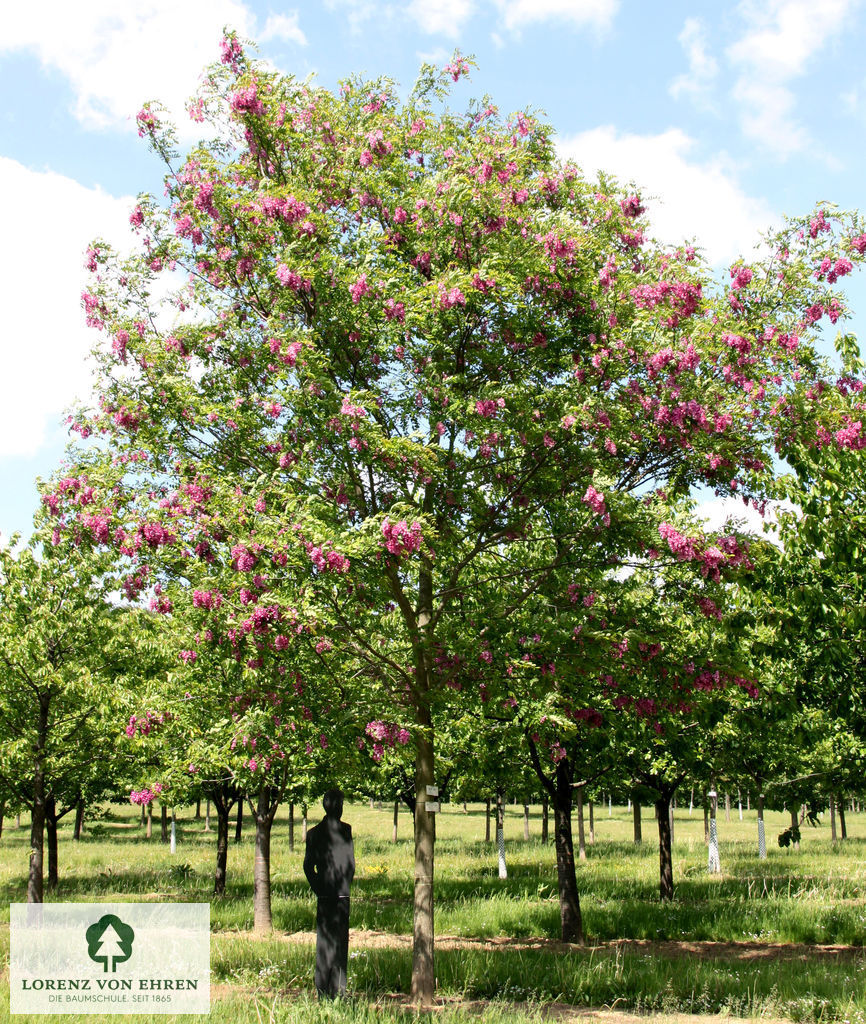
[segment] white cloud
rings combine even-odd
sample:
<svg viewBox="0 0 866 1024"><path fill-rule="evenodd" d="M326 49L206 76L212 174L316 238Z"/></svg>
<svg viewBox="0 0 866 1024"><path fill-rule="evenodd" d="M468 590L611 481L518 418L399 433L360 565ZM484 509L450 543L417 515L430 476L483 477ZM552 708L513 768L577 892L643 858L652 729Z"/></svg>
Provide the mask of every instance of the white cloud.
<svg viewBox="0 0 866 1024"><path fill-rule="evenodd" d="M279 39L289 42L293 42L301 46L306 46L308 41L299 24L299 13L295 10L287 14L271 15L267 18L264 28L259 37L261 42L265 42L271 39Z"/></svg>
<svg viewBox="0 0 866 1024"><path fill-rule="evenodd" d="M678 39L687 56L689 67L688 72L677 76L670 85L669 92L675 98L685 94L698 101L718 74L718 62L708 53L703 25L698 18L687 18Z"/></svg>
<svg viewBox="0 0 866 1024"><path fill-rule="evenodd" d="M720 153L704 163L691 161L688 156L696 143L679 129L670 129L658 135L618 134L614 126L603 126L560 140L558 147L560 156L574 160L589 176L601 169L613 174L624 184L634 180L646 196L658 196L647 206L653 231L659 240L674 245L694 238L712 263L720 266L749 251L758 241L758 233L772 225L778 219L764 200L747 195L739 184L734 170Z"/></svg>
<svg viewBox="0 0 866 1024"><path fill-rule="evenodd" d="M474 12L474 0L411 0L408 6L408 12L425 32L432 34L442 34L452 37L458 36L464 25Z"/></svg>
<svg viewBox="0 0 866 1024"><path fill-rule="evenodd" d="M80 298L88 277L83 265L85 245L97 235L125 250L131 241L128 220L133 198L114 198L98 188L89 189L62 175L33 171L10 159L0 157L0 218L8 242L0 250L0 279L9 298L4 304L2 354L0 381L0 457L34 455L75 395L85 398L90 392L90 370L84 361L96 335L85 327Z"/></svg>
<svg viewBox="0 0 866 1024"><path fill-rule="evenodd" d="M518 31L527 25L538 22L554 20L566 21L578 28L590 27L602 32L609 28L619 7L619 0L494 0L503 19L504 27L511 31Z"/></svg>
<svg viewBox="0 0 866 1024"><path fill-rule="evenodd" d="M237 31L241 37L255 37L257 19L243 0L140 0L136 4L105 0L44 0L34 4L6 3L0 18L0 53L32 52L46 68L56 69L67 78L74 93L73 115L88 128L101 129L135 123L132 119L145 100L158 100L167 107L180 131L198 138L199 128L191 124L185 112L185 102L195 90L203 68L219 56L218 46L225 25ZM284 38L300 44L306 43L295 12L269 18L264 29L265 38Z"/></svg>
<svg viewBox="0 0 866 1024"><path fill-rule="evenodd" d="M809 135L796 118L796 101L789 82L807 72L810 59L841 31L858 0L823 0L819 5L810 0L740 0L738 15L746 30L727 50L728 59L740 71L732 93L741 106L741 125L745 134L783 157L805 149L809 143Z"/></svg>

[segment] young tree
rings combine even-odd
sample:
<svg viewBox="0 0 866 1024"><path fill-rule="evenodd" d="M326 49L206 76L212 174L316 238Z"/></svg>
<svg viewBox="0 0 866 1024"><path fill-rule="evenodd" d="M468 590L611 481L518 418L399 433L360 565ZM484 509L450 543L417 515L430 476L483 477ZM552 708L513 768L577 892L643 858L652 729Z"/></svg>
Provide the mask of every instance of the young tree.
<svg viewBox="0 0 866 1024"><path fill-rule="evenodd" d="M69 810L92 778L97 768L104 788L116 770L115 739L123 714L124 695L115 685L110 666L122 614L107 603L109 560L69 545L45 548L40 555L35 542L15 555L11 549L0 549L0 728L4 753L0 770L5 790L31 813L31 849L26 901L42 903L44 891L44 842L46 822L49 818L49 885L57 884L57 820L64 812L58 805L66 794Z"/></svg>
<svg viewBox="0 0 866 1024"><path fill-rule="evenodd" d="M427 787L435 782L435 718L464 699L435 664L461 620L460 602L482 562L516 550L535 552L523 601L563 560L576 555L654 486L682 494L698 483L760 499L776 438L813 410L788 398L792 373L813 376L808 338L819 318L842 312L827 282L812 280L807 260L855 243L860 223L821 215L814 237L790 227L760 264L733 267L730 286L716 289L693 249L662 249L643 236L640 198L607 178L588 183L575 166L556 163L550 129L526 111L504 119L487 99L459 116L445 106L447 78L461 79L470 63L458 55L441 73L427 66L404 104L388 81L346 81L337 96L257 64L230 35L190 114L217 126L218 138L177 161L169 131L149 106L138 114L139 129L167 161L166 202L143 196L131 219L143 242L139 253L123 262L99 241L89 251L95 280L83 297L88 321L107 338L99 353L101 409L73 427L111 435L114 458L94 449L80 460L104 494L108 517L90 525L68 512L64 528L79 530L85 543L112 541L131 563L131 577L174 573L188 580L234 571L234 582L219 594L251 630L204 634L197 646L227 644L253 674L279 653L289 615L380 702L382 720L411 719L416 792L413 996L426 1004L433 996L433 817L425 810ZM554 548L536 544L549 510L583 501L584 520Z"/></svg>

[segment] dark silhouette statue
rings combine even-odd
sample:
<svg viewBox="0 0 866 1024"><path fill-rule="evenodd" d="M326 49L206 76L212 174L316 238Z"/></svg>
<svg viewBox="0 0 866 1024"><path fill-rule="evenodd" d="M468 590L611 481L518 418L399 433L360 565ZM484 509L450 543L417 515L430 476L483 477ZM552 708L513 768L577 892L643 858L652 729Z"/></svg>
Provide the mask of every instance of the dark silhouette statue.
<svg viewBox="0 0 866 1024"><path fill-rule="evenodd" d="M349 924L350 886L355 870L354 853L351 826L341 821L343 806L343 793L338 789L331 789L324 794L323 803L326 814L324 819L307 832L304 871L310 885L317 898L315 985L320 998L342 996L346 994Z"/></svg>

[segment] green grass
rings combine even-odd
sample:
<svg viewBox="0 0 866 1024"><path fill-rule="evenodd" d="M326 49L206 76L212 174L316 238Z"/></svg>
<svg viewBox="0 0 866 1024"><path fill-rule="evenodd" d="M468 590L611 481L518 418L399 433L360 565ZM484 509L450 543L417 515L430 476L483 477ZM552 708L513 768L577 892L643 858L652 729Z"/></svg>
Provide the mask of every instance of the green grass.
<svg viewBox="0 0 866 1024"><path fill-rule="evenodd" d="M642 847L633 846L631 815L625 808L601 809L596 817L596 840L577 869L585 927L592 943L617 939L866 944L866 814L848 814L849 839L833 846L826 827L804 829L801 851L778 849L774 837L788 825L787 815L767 814L768 860L757 860L755 812L718 819L723 875L707 875L701 811L677 810L674 851L675 901L659 904L657 845L651 811L645 810ZM561 1001L580 1006L612 1006L639 1011L777 1016L806 1021L839 1019L866 1023L866 958L748 961L715 955L671 957L643 947L572 950L566 954L507 947L437 951L437 991L455 999L493 999L502 1024L529 1020L536 1011L510 1003ZM314 930L315 904L303 875L300 821L296 820L296 847L289 851L285 807L275 825L272 846L274 938L252 938L252 830L247 826L241 844L230 843L228 895L211 903L213 981L231 987L214 1005L213 1020L322 1020L411 1019L410 1011L390 1003L388 994L408 991L411 950L353 945L349 989L359 998L352 1004L324 1008L296 994L310 991L314 952L311 944L281 941L281 934ZM484 808L448 806L437 818L436 934L480 938L557 939L560 929L553 847L540 843L540 808L533 807L530 842L523 841L522 807L509 806L505 817L509 878L499 880L494 845L484 843ZM49 899L76 901L173 900L210 901L215 839L189 811L180 812L178 852L173 857L157 835L146 841L131 808L112 807L73 844L69 824L60 831L60 887ZM412 852L409 815L401 813L399 842L390 842L392 809L353 805L345 811L356 836L357 872L352 905L352 929L407 935L411 932ZM23 900L29 842L25 820L19 830L7 819L0 845L0 920L8 921L8 903ZM8 928L0 929L0 956L8 957ZM447 1011L455 1021L464 1019L459 1005Z"/></svg>

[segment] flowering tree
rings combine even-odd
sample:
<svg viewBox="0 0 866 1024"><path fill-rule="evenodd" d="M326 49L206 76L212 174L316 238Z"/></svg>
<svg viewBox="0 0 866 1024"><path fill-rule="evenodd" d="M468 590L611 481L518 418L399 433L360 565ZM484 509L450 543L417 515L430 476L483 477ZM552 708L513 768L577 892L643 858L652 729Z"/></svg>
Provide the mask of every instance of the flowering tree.
<svg viewBox="0 0 866 1024"><path fill-rule="evenodd" d="M433 818L425 809L426 787L436 782L434 716L467 698L449 670L450 643L464 621L461 608L482 562L519 556L530 569L517 608L563 563L591 546L615 553L623 535L617 527L656 485L679 495L698 483L760 501L775 443L794 434L816 404L792 391L793 376L814 376L809 340L821 318L843 315L831 285L866 249L861 223L822 212L778 237L763 263L735 266L725 287L715 288L694 249L662 249L644 237L640 197L607 178L588 183L577 167L556 162L549 128L527 111L504 119L489 101L456 115L444 104L449 79L461 79L470 63L458 55L441 73L427 66L403 104L389 81L346 81L337 96L259 65L229 35L189 112L195 121L211 121L219 138L178 159L169 130L150 106L139 112L139 130L167 161L166 201L142 196L131 217L141 249L125 261L96 241L87 257L95 279L82 297L88 322L99 331L100 409L75 417L74 430L111 436L113 456L102 445L81 454L81 469L102 496L99 514L70 507L63 494L51 496L60 532L73 531L83 543L110 544L127 560L133 593L169 575L188 584L175 600L175 615L206 599L222 602L219 622L184 650L189 661L210 644L253 681L301 671L304 687L336 679L381 708L372 719L411 729L416 789L413 995L427 1003L433 995ZM567 507L569 526L553 547L540 543L558 506ZM669 534L683 560L704 557L684 536ZM492 609L478 607L472 628L480 632Z"/></svg>

